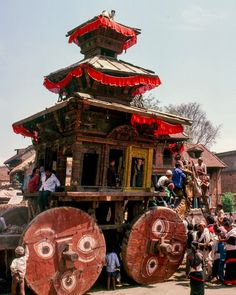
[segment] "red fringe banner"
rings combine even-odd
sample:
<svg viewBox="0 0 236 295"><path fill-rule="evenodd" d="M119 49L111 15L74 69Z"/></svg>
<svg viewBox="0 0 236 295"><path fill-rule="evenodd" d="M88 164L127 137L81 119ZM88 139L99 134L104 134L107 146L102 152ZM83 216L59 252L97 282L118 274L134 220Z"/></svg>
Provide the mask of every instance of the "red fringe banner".
<svg viewBox="0 0 236 295"><path fill-rule="evenodd" d="M123 48L125 50L136 44L137 40L137 38L136 34L134 30L121 25L115 22L114 21L100 15L101 16L98 16L96 20L90 23L89 23L82 27L77 29L69 38L68 42L71 43L73 42L78 45L78 37L97 29L101 26L103 27L107 27L112 29L119 33L123 34L123 35L131 37L124 45Z"/></svg>
<svg viewBox="0 0 236 295"><path fill-rule="evenodd" d="M58 82L52 82L45 76L44 82L44 86L50 91L58 94L60 91L62 89L71 81L72 77L78 77L82 76L84 67L87 71L88 75L93 79L105 85L116 86L120 87L141 85L136 89L135 89L132 95L135 96L135 95L144 93L144 92L160 85L161 82L158 76L146 76L142 75L138 76L139 75L127 77L118 77L105 74L97 71L93 68L86 64L81 64L76 68L71 71L65 78Z"/></svg>
<svg viewBox="0 0 236 295"><path fill-rule="evenodd" d="M146 124L150 125L154 123L156 123L158 127L157 128L154 133L155 136L172 134L181 133L183 132L183 126L180 124L171 124L156 118L151 118L138 115L134 114L132 114L131 120L131 124L133 125L138 124L143 125L141 124Z"/></svg>
<svg viewBox="0 0 236 295"><path fill-rule="evenodd" d="M162 135L174 134L178 133L182 133L184 130L182 125L180 124L171 124L166 122L159 119L156 120L156 121L158 125L158 129L155 132L155 136Z"/></svg>
<svg viewBox="0 0 236 295"><path fill-rule="evenodd" d="M16 134L20 134L24 136L33 138L37 144L38 141L38 133L39 132L35 131L32 133L23 126L23 124L18 125L14 125L14 123L12 126L13 130Z"/></svg>
<svg viewBox="0 0 236 295"><path fill-rule="evenodd" d="M179 144L181 143L171 143L173 144L169 144L169 146L168 146L170 150L172 153L173 154L181 153L184 152L185 148L184 149L184 145L183 143Z"/></svg>
<svg viewBox="0 0 236 295"><path fill-rule="evenodd" d="M141 76L135 75L137 76L123 77L118 77L105 74L97 71L91 67L87 66L86 65L87 71L88 73L91 78L101 83L106 85L122 87L129 86L133 86L143 84L147 84L153 86L153 88L161 84L159 77L146 76L140 75Z"/></svg>
<svg viewBox="0 0 236 295"><path fill-rule="evenodd" d="M49 90L54 93L58 94L60 91L62 89L71 81L73 77L78 77L82 76L83 71L82 70L81 66L79 66L71 71L65 78L60 81L55 83L50 81L47 77L45 77L43 85Z"/></svg>

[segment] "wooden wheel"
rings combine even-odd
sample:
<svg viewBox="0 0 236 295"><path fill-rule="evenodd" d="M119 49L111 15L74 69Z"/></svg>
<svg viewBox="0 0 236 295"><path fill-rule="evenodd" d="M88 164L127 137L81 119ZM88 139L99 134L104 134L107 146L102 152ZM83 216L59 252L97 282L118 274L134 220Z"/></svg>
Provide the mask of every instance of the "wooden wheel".
<svg viewBox="0 0 236 295"><path fill-rule="evenodd" d="M178 216L173 210L163 207L159 207L148 211L135 221L132 226L131 231L127 232L126 236L123 241L122 250L122 255L125 269L129 276L133 278L137 282L141 284L152 284L160 282L167 279L175 272L183 258L187 239L184 224Z"/></svg>
<svg viewBox="0 0 236 295"><path fill-rule="evenodd" d="M84 294L96 281L104 265L106 248L103 235L93 218L81 210L68 207L61 207L48 210L38 215L29 225L23 235L23 243L29 248L29 258L27 264L26 280L31 289L37 294L43 295L50 294Z"/></svg>

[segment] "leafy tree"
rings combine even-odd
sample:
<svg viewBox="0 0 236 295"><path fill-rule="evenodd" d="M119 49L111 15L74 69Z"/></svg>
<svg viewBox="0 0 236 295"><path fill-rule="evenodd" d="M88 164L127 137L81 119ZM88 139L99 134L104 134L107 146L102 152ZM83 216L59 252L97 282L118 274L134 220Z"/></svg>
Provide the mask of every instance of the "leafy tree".
<svg viewBox="0 0 236 295"><path fill-rule="evenodd" d="M231 192L227 192L222 195L222 202L223 210L226 212L233 212L234 210L234 198L232 193Z"/></svg>
<svg viewBox="0 0 236 295"><path fill-rule="evenodd" d="M209 147L216 142L216 140L220 133L221 125L215 126L213 124L207 117L206 112L202 109L200 104L196 102L192 102L188 103L184 103L177 105L170 104L170 105L163 108L167 112L181 116L192 120L192 126L185 127L185 131L188 135L190 137L190 141L195 144L202 144Z"/></svg>

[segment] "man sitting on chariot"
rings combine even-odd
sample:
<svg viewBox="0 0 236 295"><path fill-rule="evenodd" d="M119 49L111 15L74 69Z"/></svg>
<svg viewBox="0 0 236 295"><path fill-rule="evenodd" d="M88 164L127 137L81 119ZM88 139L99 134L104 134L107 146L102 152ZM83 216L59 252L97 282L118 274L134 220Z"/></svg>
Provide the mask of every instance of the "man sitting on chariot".
<svg viewBox="0 0 236 295"><path fill-rule="evenodd" d="M176 198L175 207L179 204L181 200L184 196L184 189L183 191L184 185L184 180L186 179L186 175L183 171L182 169L183 169L182 163L179 161L177 161L175 165L175 169L173 171L172 180L174 184L175 188L174 189L175 195L176 193Z"/></svg>

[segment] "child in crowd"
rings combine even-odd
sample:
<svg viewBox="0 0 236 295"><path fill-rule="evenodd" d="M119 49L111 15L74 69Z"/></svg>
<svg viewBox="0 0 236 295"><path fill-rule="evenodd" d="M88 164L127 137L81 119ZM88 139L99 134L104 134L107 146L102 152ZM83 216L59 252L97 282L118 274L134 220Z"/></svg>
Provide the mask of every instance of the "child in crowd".
<svg viewBox="0 0 236 295"><path fill-rule="evenodd" d="M19 246L15 249L16 258L12 261L10 268L11 270L12 279L11 294L11 295L15 295L16 293L17 286L19 285L20 291L20 295L25 295L25 286L24 281L26 270L26 264L28 259L29 253L28 255L28 250L26 247L26 251L23 247Z"/></svg>
<svg viewBox="0 0 236 295"><path fill-rule="evenodd" d="M116 253L112 250L113 251L108 252L106 256L106 262L107 280L107 289L110 290L110 285L112 279L112 284L114 291L116 288L116 274L117 268L120 268L120 265L118 257Z"/></svg>

